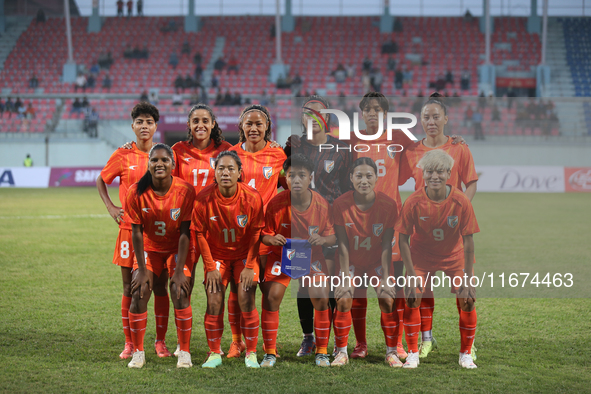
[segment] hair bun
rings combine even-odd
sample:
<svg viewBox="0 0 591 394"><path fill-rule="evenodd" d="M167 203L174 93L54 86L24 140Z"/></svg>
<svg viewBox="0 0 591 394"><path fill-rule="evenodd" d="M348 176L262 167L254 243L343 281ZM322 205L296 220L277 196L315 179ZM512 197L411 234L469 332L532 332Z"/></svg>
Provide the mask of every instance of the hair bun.
<svg viewBox="0 0 591 394"><path fill-rule="evenodd" d="M442 99L446 96L444 96L438 92L436 92L432 93L429 97L430 98L438 98Z"/></svg>

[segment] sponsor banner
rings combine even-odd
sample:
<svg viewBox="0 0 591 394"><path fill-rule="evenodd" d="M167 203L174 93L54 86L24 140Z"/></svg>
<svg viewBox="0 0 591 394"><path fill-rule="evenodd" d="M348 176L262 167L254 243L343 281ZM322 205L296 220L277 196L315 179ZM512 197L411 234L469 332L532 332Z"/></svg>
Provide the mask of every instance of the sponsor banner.
<svg viewBox="0 0 591 394"><path fill-rule="evenodd" d="M51 169L48 167L31 167L27 168L23 167L0 167L0 187L12 187L35 188L47 188Z"/></svg>
<svg viewBox="0 0 591 394"><path fill-rule="evenodd" d="M567 192L591 192L591 167L564 167L565 191Z"/></svg>
<svg viewBox="0 0 591 394"><path fill-rule="evenodd" d="M478 192L547 192L554 193L565 192L565 178L564 167L554 166L475 166L479 177L478 186Z"/></svg>
<svg viewBox="0 0 591 394"><path fill-rule="evenodd" d="M536 78L523 78L501 77L496 77L496 86L498 87L529 88L535 88L537 83Z"/></svg>
<svg viewBox="0 0 591 394"><path fill-rule="evenodd" d="M51 173L49 179L49 187L60 187L83 186L96 186L96 180L100 173L103 167L68 167L66 168L51 168ZM119 178L116 178L110 186L118 186Z"/></svg>

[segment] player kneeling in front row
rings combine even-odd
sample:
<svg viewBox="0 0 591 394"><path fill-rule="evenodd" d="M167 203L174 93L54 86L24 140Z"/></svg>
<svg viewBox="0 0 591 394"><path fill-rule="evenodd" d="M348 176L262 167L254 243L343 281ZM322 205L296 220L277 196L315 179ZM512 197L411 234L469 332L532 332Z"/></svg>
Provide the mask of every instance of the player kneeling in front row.
<svg viewBox="0 0 591 394"><path fill-rule="evenodd" d="M131 368L142 368L146 362L143 344L147 320L147 306L152 290L153 283L159 280L160 276L171 274L170 292L175 310L175 320L180 347L177 368L188 368L192 366L190 352L190 340L192 325L192 311L189 299L191 292L191 272L194 265L189 256L190 240L190 226L195 197L193 186L182 180L171 175L175 165L172 149L164 144L155 144L149 152L148 170L138 183L131 186L127 195L127 205L132 225L132 236L135 258L131 287L132 299L129 311L130 330L134 348L133 358L128 365Z"/></svg>
<svg viewBox="0 0 591 394"><path fill-rule="evenodd" d="M316 336L316 365L327 368L330 364L327 352L330 331L329 289L327 283L328 271L322 250L323 245L333 245L336 241L333 225L330 219L328 202L317 193L309 190L314 164L303 154L294 154L285 161L283 167L289 189L278 194L269 203L266 213L266 226L262 234L262 243L273 248L268 256L265 270L265 280L261 287L264 294L263 301L262 328L265 354L261 367L273 367L276 361L276 342L279 323L279 308L286 289L291 279L300 276L302 285L306 287L315 310L314 325ZM299 253L298 246L294 247L297 239L306 240L311 246L311 255L305 271L312 274L303 276L297 274L290 276L282 272L282 247L290 241L292 254Z"/></svg>
<svg viewBox="0 0 591 394"><path fill-rule="evenodd" d="M433 277L439 269L452 279L452 290L456 295L456 300L460 315L459 325L461 337L461 345L459 364L464 368L476 368L471 355L471 350L475 334L477 319L475 307L475 290L469 282L473 274L474 252L473 234L479 231L473 208L468 197L460 190L453 186L445 185L454 163L453 158L442 150L434 150L426 153L417 165L422 169L426 187L415 192L406 200L401 213L401 217L396 226L396 230L400 232L400 248L407 275L407 307L405 311L404 322L409 353L403 368L416 368L419 364L418 339L421 323L421 319L419 310L422 294L430 283L427 279ZM462 284L458 286L459 278L463 279ZM413 277L421 278L415 283ZM409 236L412 240L409 248Z"/></svg>
<svg viewBox="0 0 591 394"><path fill-rule="evenodd" d="M351 310L353 299L353 288L348 278L359 277L370 278L369 282L375 287L381 312L381 323L386 343L386 361L392 367L401 367L402 363L397 356L398 316L395 304L395 292L394 283L388 283L389 275L392 271L392 241L394 233L394 227L398 214L398 207L394 200L382 193L374 191L377 178L377 167L371 158L364 157L356 160L351 166L350 177L354 190L344 194L335 201L333 207L333 215L339 248L340 277L344 283L334 291L337 305L334 321L335 340L338 352L331 366L341 366L348 363L347 343L351 324Z"/></svg>
<svg viewBox="0 0 591 394"><path fill-rule="evenodd" d="M222 151L215 160L215 183L208 186L199 193L193 215L193 224L197 233L196 237L204 262L205 278L204 282L207 301L207 306L204 323L208 345L210 349L208 359L201 367L206 368L214 368L222 364L220 345L224 327L223 320L225 289L232 278L238 286L238 300L240 307L247 352L245 360L246 366L250 368L260 368L256 355L259 327L259 315L255 305L256 286L259 281L259 265L258 258L261 230L264 226L263 203L260 195L256 190L241 182L242 163L235 151Z"/></svg>

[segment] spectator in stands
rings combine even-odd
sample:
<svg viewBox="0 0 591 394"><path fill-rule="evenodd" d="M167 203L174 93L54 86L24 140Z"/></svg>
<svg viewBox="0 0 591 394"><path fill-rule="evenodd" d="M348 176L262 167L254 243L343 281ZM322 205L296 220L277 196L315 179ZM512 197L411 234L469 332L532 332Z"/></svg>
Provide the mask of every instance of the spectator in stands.
<svg viewBox="0 0 591 394"><path fill-rule="evenodd" d="M300 89L303 82L301 77L298 72L295 76L291 81L291 89L294 90L298 90Z"/></svg>
<svg viewBox="0 0 591 394"><path fill-rule="evenodd" d="M26 167L31 167L33 166L33 162L31 158L30 154L27 154L23 164L25 168Z"/></svg>
<svg viewBox="0 0 591 394"><path fill-rule="evenodd" d="M402 72L400 68L396 70L395 75L395 88L397 89L401 89L403 85L404 77Z"/></svg>
<svg viewBox="0 0 591 394"><path fill-rule="evenodd" d="M140 102L147 102L148 100L148 94L146 90L144 90L141 94L140 98Z"/></svg>
<svg viewBox="0 0 591 394"><path fill-rule="evenodd" d="M90 105L87 97L83 97L83 99L81 103L81 108L82 106L83 110L90 108Z"/></svg>
<svg viewBox="0 0 591 394"><path fill-rule="evenodd" d="M345 67L347 75L347 78L351 78L355 76L356 68L356 67L353 63L350 64L346 66Z"/></svg>
<svg viewBox="0 0 591 394"><path fill-rule="evenodd" d="M98 61L98 65L102 68L106 69L110 68L113 62L113 59L110 51L108 54L104 52L102 52L99 56Z"/></svg>
<svg viewBox="0 0 591 394"><path fill-rule="evenodd" d="M450 84L453 85L454 81L454 79L452 71L448 69L445 76L445 80L446 84Z"/></svg>
<svg viewBox="0 0 591 394"><path fill-rule="evenodd" d="M266 90L263 90L259 103L261 104L259 105L265 106L265 107L269 105L269 99Z"/></svg>
<svg viewBox="0 0 591 394"><path fill-rule="evenodd" d="M150 92L149 103L155 106L157 106L159 102L159 98L157 93L154 91Z"/></svg>
<svg viewBox="0 0 591 394"><path fill-rule="evenodd" d="M461 83L460 81L461 89L464 90L469 90L470 88L470 81L471 77L470 72L466 69L464 69L461 75Z"/></svg>
<svg viewBox="0 0 591 394"><path fill-rule="evenodd" d="M242 104L242 98L241 94L237 91L237 93L236 91L232 100L232 105L237 106L243 105Z"/></svg>
<svg viewBox="0 0 591 394"><path fill-rule="evenodd" d="M75 86L75 92L77 92L79 88L80 89L84 92L86 89L87 85L87 81L86 77L82 74L80 74L76 77L74 88Z"/></svg>
<svg viewBox="0 0 591 394"><path fill-rule="evenodd" d="M149 57L149 50L146 44L140 52L140 54L141 58L146 59L150 58Z"/></svg>
<svg viewBox="0 0 591 394"><path fill-rule="evenodd" d="M193 106L199 103L200 101L200 97L196 89L191 96L190 99L189 105L192 106Z"/></svg>
<svg viewBox="0 0 591 394"><path fill-rule="evenodd" d="M339 63L336 69L332 72L332 76L335 78L335 82L340 83L346 82L347 74L345 67L340 63Z"/></svg>
<svg viewBox="0 0 591 394"><path fill-rule="evenodd" d="M37 23L43 23L46 21L46 17L45 13L43 9L39 9L37 13L36 20Z"/></svg>
<svg viewBox="0 0 591 394"><path fill-rule="evenodd" d="M276 25L274 23L271 25L270 32L270 40L271 40L275 39L276 35Z"/></svg>
<svg viewBox="0 0 591 394"><path fill-rule="evenodd" d="M14 103L11 98L9 96L4 106L4 110L8 115L10 119L14 111Z"/></svg>
<svg viewBox="0 0 591 394"><path fill-rule="evenodd" d="M361 78L363 94L364 94L368 92L371 90L371 78L369 72L363 69Z"/></svg>
<svg viewBox="0 0 591 394"><path fill-rule="evenodd" d="M196 65L201 65L202 61L202 56L201 52L196 52L194 56L193 61Z"/></svg>
<svg viewBox="0 0 591 394"><path fill-rule="evenodd" d="M510 109L511 109L516 95L515 91L513 89L512 85L510 85L507 92L507 108Z"/></svg>
<svg viewBox="0 0 591 394"><path fill-rule="evenodd" d="M363 61L362 65L362 69L365 71L370 72L372 68L373 63L371 59L370 60L368 56L366 56Z"/></svg>
<svg viewBox="0 0 591 394"><path fill-rule="evenodd" d="M185 86L184 78L179 74L175 80L174 82L174 86L175 90L177 93L180 91L184 92Z"/></svg>
<svg viewBox="0 0 591 394"><path fill-rule="evenodd" d="M99 74L100 72L100 66L98 62L98 60L95 64L94 62L90 69L90 73L95 76Z"/></svg>
<svg viewBox="0 0 591 394"><path fill-rule="evenodd" d="M233 98L229 90L226 90L226 93L224 94L223 103L222 105L228 106L232 105L233 101Z"/></svg>
<svg viewBox="0 0 591 394"><path fill-rule="evenodd" d="M402 69L403 79L404 83L408 84L412 84L413 74L412 70L408 69L406 65L407 64L403 64L403 71Z"/></svg>
<svg viewBox="0 0 591 394"><path fill-rule="evenodd" d="M492 109L492 119L490 119L494 122L500 122L501 120L500 111L496 103L495 103Z"/></svg>
<svg viewBox="0 0 591 394"><path fill-rule="evenodd" d="M176 93L172 95L172 105L177 106L179 106L183 104L183 99L181 94L177 93Z"/></svg>
<svg viewBox="0 0 591 394"><path fill-rule="evenodd" d="M87 132L91 138L96 138L98 135L98 127L99 115L95 108L91 108L86 114L83 127L85 132Z"/></svg>
<svg viewBox="0 0 591 394"><path fill-rule="evenodd" d="M395 41L391 40L382 45L381 52L383 54L392 54L397 53L399 49L397 44Z"/></svg>
<svg viewBox="0 0 591 394"><path fill-rule="evenodd" d="M184 86L185 88L190 90L196 87L196 83L191 77L188 73L184 79Z"/></svg>
<svg viewBox="0 0 591 394"><path fill-rule="evenodd" d="M464 117L464 124L466 127L470 127L471 125L472 120L474 112L472 105L469 105L465 112Z"/></svg>
<svg viewBox="0 0 591 394"><path fill-rule="evenodd" d="M226 65L226 63L221 56L215 61L214 65L214 69L217 71L222 71Z"/></svg>
<svg viewBox="0 0 591 394"><path fill-rule="evenodd" d="M26 117L26 113L27 109L25 105L17 98L17 102L15 104L17 108L18 118L21 119L25 119Z"/></svg>
<svg viewBox="0 0 591 394"><path fill-rule="evenodd" d="M169 63L175 70L178 65L179 61L178 54L177 56L176 52L172 52L169 59Z"/></svg>
<svg viewBox="0 0 591 394"><path fill-rule="evenodd" d="M464 22L465 22L469 23L473 21L474 18L468 8L464 16Z"/></svg>
<svg viewBox="0 0 591 394"><path fill-rule="evenodd" d="M127 59L132 59L134 56L133 47L132 49L131 45L127 45L123 53L123 57Z"/></svg>
<svg viewBox="0 0 591 394"><path fill-rule="evenodd" d="M483 134L482 125L483 117L482 113L479 109L474 112L474 113L472 117L472 123L473 121L475 139L478 140L483 140L485 139Z"/></svg>
<svg viewBox="0 0 591 394"><path fill-rule="evenodd" d="M124 15L123 10L124 4L122 0L117 0L116 4L117 6L117 14L118 18L120 16L122 17Z"/></svg>
<svg viewBox="0 0 591 394"><path fill-rule="evenodd" d="M178 27L175 20L174 21L173 19L169 21L167 25L163 26L160 30L164 33L170 32L174 32L178 30Z"/></svg>
<svg viewBox="0 0 591 394"><path fill-rule="evenodd" d="M82 113L82 104L79 98L75 98L74 103L73 101L72 107L70 113L73 114L78 114Z"/></svg>
<svg viewBox="0 0 591 394"><path fill-rule="evenodd" d="M195 66L195 73L194 71L195 80L198 82L200 82L202 78L202 75L203 69L200 62Z"/></svg>
<svg viewBox="0 0 591 394"><path fill-rule="evenodd" d="M20 98L18 96L16 100L14 103L14 111L15 113L19 113L21 107L23 107L23 104Z"/></svg>
<svg viewBox="0 0 591 394"><path fill-rule="evenodd" d="M395 59L391 56L388 59L387 63L387 67L388 71L390 71L394 72L396 69L396 65L397 63Z"/></svg>
<svg viewBox="0 0 591 394"><path fill-rule="evenodd" d="M482 111L483 111L486 106L487 102L484 92L482 90L477 100L479 110Z"/></svg>
<svg viewBox="0 0 591 394"><path fill-rule="evenodd" d="M127 3L127 16L128 18L132 16L133 5L133 1L132 0L128 0Z"/></svg>
<svg viewBox="0 0 591 394"><path fill-rule="evenodd" d="M96 84L96 80L94 74L90 74L87 79L87 87L91 89L95 89L94 88Z"/></svg>
<svg viewBox="0 0 591 394"><path fill-rule="evenodd" d="M200 84L201 95L200 102L208 104L209 103L207 89L201 85Z"/></svg>
<svg viewBox="0 0 591 394"><path fill-rule="evenodd" d="M190 46L188 40L185 39L181 47L181 54L184 55L189 55L190 53Z"/></svg>
<svg viewBox="0 0 591 394"><path fill-rule="evenodd" d="M276 97L275 92L272 92L272 93L269 100L269 106L275 106L276 102ZM307 95L306 93L306 97L309 97L308 93Z"/></svg>
<svg viewBox="0 0 591 394"><path fill-rule="evenodd" d="M107 73L104 78L102 83L102 87L108 90L112 87L112 81L109 74Z"/></svg>
<svg viewBox="0 0 591 394"><path fill-rule="evenodd" d="M137 16L143 16L143 0L137 0L136 4L137 12Z"/></svg>
<svg viewBox="0 0 591 394"><path fill-rule="evenodd" d="M216 88L220 87L219 86L219 81L217 77L218 76L212 75L211 80L211 87Z"/></svg>
<svg viewBox="0 0 591 394"><path fill-rule="evenodd" d="M29 81L29 87L33 89L36 89L39 85L39 81L35 74L33 74Z"/></svg>
<svg viewBox="0 0 591 394"><path fill-rule="evenodd" d="M224 101L224 98L222 94L220 89L218 89L215 101L215 105L218 106L222 106Z"/></svg>
<svg viewBox="0 0 591 394"><path fill-rule="evenodd" d="M5 110L5 105L2 100L0 96L0 118L2 118L4 110Z"/></svg>
<svg viewBox="0 0 591 394"><path fill-rule="evenodd" d="M383 77L381 72L379 68L374 68L371 73L370 76L370 83L373 90L373 91L377 92L381 92L381 86L383 82Z"/></svg>
<svg viewBox="0 0 591 394"><path fill-rule="evenodd" d="M229 61L228 64L228 68L227 70L229 74L231 72L229 71L234 71L235 74L237 74L239 70L238 61L235 56L232 56Z"/></svg>

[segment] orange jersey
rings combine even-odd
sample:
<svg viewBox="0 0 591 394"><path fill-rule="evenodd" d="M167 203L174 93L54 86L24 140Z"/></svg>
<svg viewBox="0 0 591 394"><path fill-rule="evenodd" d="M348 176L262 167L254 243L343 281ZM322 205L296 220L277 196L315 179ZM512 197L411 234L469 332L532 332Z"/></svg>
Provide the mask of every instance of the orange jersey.
<svg viewBox="0 0 591 394"><path fill-rule="evenodd" d="M476 219L472 205L464 193L452 185L451 192L444 201L437 203L428 198L424 187L415 192L405 201L400 218L396 225L396 230L403 234L411 235L411 252L418 254L429 261L447 262L463 258L463 243L462 236L474 234L480 231Z"/></svg>
<svg viewBox="0 0 591 394"><path fill-rule="evenodd" d="M122 148L116 150L109 159L106 165L101 172L101 177L106 184L111 184L116 177L120 177L119 197L122 207L125 212L119 228L131 230L131 222L126 205L126 200L129 188L135 183L139 181L146 171L149 157L148 154L138 149L136 143L133 141L131 150Z"/></svg>
<svg viewBox="0 0 591 394"><path fill-rule="evenodd" d="M388 140L385 132L379 139L372 141L365 141L355 138L355 141L352 140L351 145L357 145L362 144L370 146L370 150L366 152L354 152L354 160L361 157L368 157L375 161L378 171L378 178L374 190L385 194L396 201L399 209L402 203L398 188L399 182L399 170L402 156L405 150L414 143L401 131L395 130L392 136L392 140ZM392 146L388 151L388 145L400 144L404 149L402 152L400 146ZM366 148L358 147L358 150L365 150Z"/></svg>
<svg viewBox="0 0 591 394"><path fill-rule="evenodd" d="M197 203L193 215L193 225L196 231L204 234L214 260L237 260L247 258L249 250L252 246L252 237L254 233L264 227L264 220L262 199L257 191L241 182L238 182L236 194L228 199L221 195L217 184L210 185L200 192L196 199Z"/></svg>
<svg viewBox="0 0 591 394"><path fill-rule="evenodd" d="M333 205L333 217L335 225L343 226L347 233L350 264L361 265L373 265L381 262L382 244L382 235L386 229L393 228L398 217L398 206L396 201L381 192L376 192L376 198L371 208L365 211L360 210L354 202L354 191L349 191L337 199Z"/></svg>
<svg viewBox="0 0 591 394"><path fill-rule="evenodd" d="M315 232L324 237L335 234L333 225L330 216L330 204L316 192L312 191L312 200L309 207L306 211L302 212L292 209L291 198L291 193L288 189L277 195L272 199L267 207L265 218L265 227L262 233L264 235L275 235L280 234L287 238L309 239L307 238ZM312 249L312 258L319 261L322 255L322 261L324 261L322 247L314 246ZM282 251L280 246L269 247L269 252L281 256Z"/></svg>
<svg viewBox="0 0 591 394"><path fill-rule="evenodd" d="M241 143L234 145L230 150L236 151L241 159L242 163L242 181L258 191L262 198L265 207L269 202L277 193L277 188L279 179L282 172L283 164L287 157L281 148L270 148L270 142L267 142L266 146L261 150L255 153L251 153L244 150Z"/></svg>
<svg viewBox="0 0 591 394"><path fill-rule="evenodd" d="M467 185L472 182L479 180L476 172L472 155L467 145L463 144L452 144L452 138L448 137L448 141L442 146L435 148L429 148L424 145L424 140L418 142L406 149L401 162L399 184L402 185L412 176L415 180L415 191L425 186L423 175L423 171L417 167L419 161L425 153L436 149L440 149L446 152L455 160L447 184L454 186L462 191L462 184Z"/></svg>
<svg viewBox="0 0 591 394"><path fill-rule="evenodd" d="M132 224L143 224L144 244L144 251L176 253L178 250L181 222L190 221L195 200L195 191L190 184L177 177L172 177L172 184L165 196L158 196L150 186L141 196L137 197L137 183L130 187L127 196L127 205Z"/></svg>
<svg viewBox="0 0 591 394"><path fill-rule="evenodd" d="M229 150L233 146L224 140L217 149L213 142L207 148L200 150L194 147L191 142L185 141L179 141L172 148L174 152L176 166L173 175L177 176L193 185L197 194L207 186L213 183L215 179L214 162L218 155L223 151Z"/></svg>

